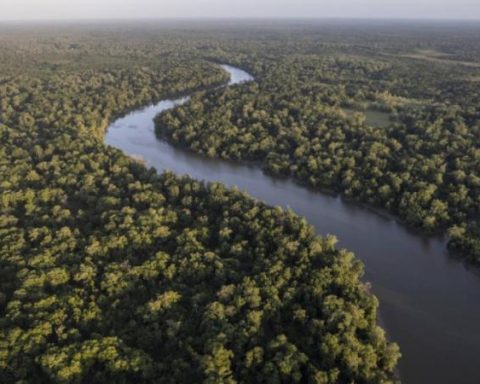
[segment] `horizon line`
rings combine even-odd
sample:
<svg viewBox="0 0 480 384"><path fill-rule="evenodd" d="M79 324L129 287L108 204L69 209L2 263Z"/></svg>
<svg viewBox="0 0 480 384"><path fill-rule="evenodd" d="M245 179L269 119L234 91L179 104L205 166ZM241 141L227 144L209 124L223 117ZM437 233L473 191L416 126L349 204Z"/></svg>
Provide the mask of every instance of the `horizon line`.
<svg viewBox="0 0 480 384"><path fill-rule="evenodd" d="M370 17L358 16L301 16L284 17L282 16L215 16L211 17L205 16L141 16L137 17L108 17L104 18L98 17L60 18L61 17L45 18L27 18L23 19L13 18L0 19L0 23L59 22L118 22L141 21L233 21L258 21L262 20L269 21L317 21L326 20L349 21L413 21L446 22L480 22L480 17L464 18L426 17L416 17L374 16Z"/></svg>

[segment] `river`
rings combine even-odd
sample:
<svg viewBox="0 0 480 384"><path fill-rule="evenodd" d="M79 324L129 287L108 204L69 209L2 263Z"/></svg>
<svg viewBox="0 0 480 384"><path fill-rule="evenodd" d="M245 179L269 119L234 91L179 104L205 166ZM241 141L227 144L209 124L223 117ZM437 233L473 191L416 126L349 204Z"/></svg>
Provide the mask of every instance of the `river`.
<svg viewBox="0 0 480 384"><path fill-rule="evenodd" d="M480 384L480 278L461 263L448 257L444 239L419 235L409 230L392 218L346 201L340 197L326 194L303 187L290 180L279 180L266 175L257 167L237 164L216 159L207 159L159 140L155 135L153 119L158 113L188 101L187 97L175 100L166 100L133 112L111 124L106 133L106 144L120 149L126 154L141 158L159 171L170 170L178 174L187 174L199 180L222 182L229 186L236 186L268 204L290 208L300 215L306 217L320 235L331 233L339 237L339 245L352 251L364 262L366 271L365 280L371 282L373 291L380 301L380 316L389 338L399 344L403 355L399 365L402 382L409 384ZM222 64L223 69L231 74L230 85L254 80L251 75L237 68Z"/></svg>

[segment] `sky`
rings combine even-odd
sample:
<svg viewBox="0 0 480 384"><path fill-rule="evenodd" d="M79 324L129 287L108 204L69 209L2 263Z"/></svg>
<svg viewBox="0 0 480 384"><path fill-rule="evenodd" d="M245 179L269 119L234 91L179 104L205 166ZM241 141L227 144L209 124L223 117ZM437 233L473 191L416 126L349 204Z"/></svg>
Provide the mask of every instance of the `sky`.
<svg viewBox="0 0 480 384"><path fill-rule="evenodd" d="M258 17L263 18L286 18L290 17L325 18L403 18L468 19L480 20L480 0L0 0L0 20L100 19L151 18L229 18L233 17L242 18Z"/></svg>

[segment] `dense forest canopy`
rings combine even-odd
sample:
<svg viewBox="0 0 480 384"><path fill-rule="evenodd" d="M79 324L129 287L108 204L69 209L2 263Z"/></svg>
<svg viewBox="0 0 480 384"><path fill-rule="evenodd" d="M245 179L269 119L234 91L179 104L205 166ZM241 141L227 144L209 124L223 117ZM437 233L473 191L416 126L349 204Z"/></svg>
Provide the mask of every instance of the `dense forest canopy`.
<svg viewBox="0 0 480 384"><path fill-rule="evenodd" d="M273 29L259 42L252 33L226 29L211 31L199 25L196 30L123 24L116 26L27 26L6 25L0 26L0 179L1 196L0 237L0 383L206 382L215 383L253 382L393 383L399 348L388 341L377 323L377 300L362 281L363 265L349 252L335 248L336 237L319 238L305 221L293 213L266 206L240 192L215 184L208 185L168 173L160 175L102 142L108 122L132 109L166 97L223 85L229 78L214 61L256 62L254 70L258 74L274 57L281 36ZM272 44L272 52L262 53L264 46Z"/></svg>
<svg viewBox="0 0 480 384"><path fill-rule="evenodd" d="M270 173L292 176L315 187L332 189L358 200L390 209L411 224L432 232L450 229L451 247L473 262L480 260L479 212L479 115L480 43L476 26L393 24L389 30L380 25L347 24L255 23L239 25L192 23L178 25L149 23L141 25L0 25L0 205L0 383L206 382L335 383L392 383L399 352L377 325L377 300L361 281L363 266L350 252L335 248L335 237L316 237L312 228L294 213L270 207L216 183L208 185L168 173L160 175L102 143L107 123L129 110L169 96L199 91L190 103L157 117L158 133L173 142L208 156L258 162ZM204 92L227 81L227 75L215 63L235 63L255 75L257 82ZM392 124L373 126L364 115L367 110L386 111Z"/></svg>

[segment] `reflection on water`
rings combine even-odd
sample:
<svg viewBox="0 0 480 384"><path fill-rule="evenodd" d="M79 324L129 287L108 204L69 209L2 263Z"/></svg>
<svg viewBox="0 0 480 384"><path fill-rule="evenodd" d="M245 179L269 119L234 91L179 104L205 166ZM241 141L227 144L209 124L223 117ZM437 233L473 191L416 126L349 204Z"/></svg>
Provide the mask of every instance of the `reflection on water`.
<svg viewBox="0 0 480 384"><path fill-rule="evenodd" d="M345 201L341 198L312 191L287 180L276 180L264 174L256 167L239 165L219 160L206 159L158 140L154 132L153 118L160 112L186 102L188 97L177 100L167 100L132 113L114 122L109 128L106 135L106 143L143 159L147 165L155 167L158 171L171 170L178 174L188 174L197 179L222 182L230 186L236 186L268 204L291 208L300 215L306 217L321 236L331 232L338 237L340 246L353 250L366 266L366 279L372 283L374 292L380 300L381 316L390 339L399 343L403 356L400 365L402 380L408 384L441 384L480 384L480 369L476 366L480 359L480 279L461 264L448 258L445 254L445 243L443 239L418 236L387 216ZM252 80L251 76L243 71L229 66L221 66L231 74L230 84Z"/></svg>

